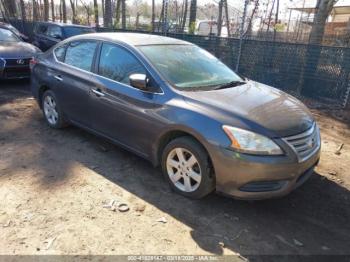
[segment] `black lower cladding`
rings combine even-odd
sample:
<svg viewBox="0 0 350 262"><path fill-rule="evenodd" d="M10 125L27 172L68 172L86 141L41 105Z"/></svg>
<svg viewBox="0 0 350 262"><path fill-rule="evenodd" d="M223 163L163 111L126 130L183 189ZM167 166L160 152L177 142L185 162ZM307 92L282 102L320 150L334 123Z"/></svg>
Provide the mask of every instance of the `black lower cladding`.
<svg viewBox="0 0 350 262"><path fill-rule="evenodd" d="M241 191L248 192L261 192L276 191L282 188L289 181L283 180L279 180L275 181L263 181L251 182L246 184L240 188ZM305 171L304 173L300 175L296 181L295 185L295 189L296 188L300 186L310 178L314 171L314 167L318 164L318 160L317 163L313 166Z"/></svg>
<svg viewBox="0 0 350 262"><path fill-rule="evenodd" d="M241 191L248 192L262 192L275 191L281 189L287 182L288 181L281 180L279 181L263 181L251 182L246 184L240 188Z"/></svg>

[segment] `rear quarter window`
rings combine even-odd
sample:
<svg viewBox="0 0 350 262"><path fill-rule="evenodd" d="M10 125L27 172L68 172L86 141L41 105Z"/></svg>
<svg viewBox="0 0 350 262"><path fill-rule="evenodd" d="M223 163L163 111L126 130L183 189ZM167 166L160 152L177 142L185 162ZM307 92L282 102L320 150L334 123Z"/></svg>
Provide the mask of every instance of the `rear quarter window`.
<svg viewBox="0 0 350 262"><path fill-rule="evenodd" d="M66 64L73 66L86 71L91 71L91 69L95 52L97 46L97 42L93 41L75 41L70 43L66 50L65 58L64 60Z"/></svg>
<svg viewBox="0 0 350 262"><path fill-rule="evenodd" d="M66 44L61 46L60 46L55 49L54 48L54 53L57 60L61 62L64 62L65 58L66 49L67 45Z"/></svg>

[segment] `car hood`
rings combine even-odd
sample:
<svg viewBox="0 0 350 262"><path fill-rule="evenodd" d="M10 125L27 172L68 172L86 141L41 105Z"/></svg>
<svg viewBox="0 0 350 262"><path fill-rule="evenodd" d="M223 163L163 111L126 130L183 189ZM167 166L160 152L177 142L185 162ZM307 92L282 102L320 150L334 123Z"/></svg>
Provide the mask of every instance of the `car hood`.
<svg viewBox="0 0 350 262"><path fill-rule="evenodd" d="M22 42L0 42L0 58L27 58L31 57L39 51L38 48L28 43Z"/></svg>
<svg viewBox="0 0 350 262"><path fill-rule="evenodd" d="M247 129L252 129L256 132L264 134L270 137L282 137L294 135L302 132L308 129L312 126L314 121L312 116L308 109L297 99L279 90L263 84L252 81L248 81L246 84L230 88L210 91L197 91L191 92L187 91L181 92L186 102L196 107L222 122L222 124L240 126Z"/></svg>

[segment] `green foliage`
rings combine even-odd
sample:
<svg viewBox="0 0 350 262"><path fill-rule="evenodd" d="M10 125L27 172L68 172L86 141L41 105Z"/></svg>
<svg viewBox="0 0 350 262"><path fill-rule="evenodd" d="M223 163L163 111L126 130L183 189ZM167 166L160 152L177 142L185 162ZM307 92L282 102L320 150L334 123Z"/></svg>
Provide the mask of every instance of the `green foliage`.
<svg viewBox="0 0 350 262"><path fill-rule="evenodd" d="M189 32L190 34L194 34L195 32L196 25L195 22L191 22L189 28Z"/></svg>

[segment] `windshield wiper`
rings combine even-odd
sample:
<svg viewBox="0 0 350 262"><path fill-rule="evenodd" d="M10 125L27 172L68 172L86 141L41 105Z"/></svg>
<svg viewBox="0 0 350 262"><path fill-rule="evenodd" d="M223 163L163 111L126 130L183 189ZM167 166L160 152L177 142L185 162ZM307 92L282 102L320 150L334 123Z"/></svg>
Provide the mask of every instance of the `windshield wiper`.
<svg viewBox="0 0 350 262"><path fill-rule="evenodd" d="M247 83L243 81L233 81L226 83L218 86L213 89L216 90L228 88L237 86L242 85Z"/></svg>

